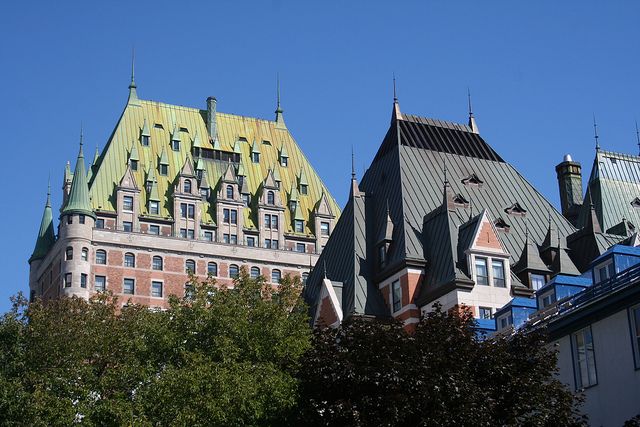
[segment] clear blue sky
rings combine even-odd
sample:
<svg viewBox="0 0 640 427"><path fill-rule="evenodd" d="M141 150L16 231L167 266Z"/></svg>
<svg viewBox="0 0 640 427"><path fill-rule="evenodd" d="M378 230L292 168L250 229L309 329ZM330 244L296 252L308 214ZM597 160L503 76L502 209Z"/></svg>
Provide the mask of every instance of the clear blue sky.
<svg viewBox="0 0 640 427"><path fill-rule="evenodd" d="M0 34L0 134L4 161L0 172L4 189L0 210L2 229L0 265L0 312L7 311L9 295L28 289L28 266L45 200L47 177L51 172L55 213L60 204L62 172L66 160L75 160L80 122L84 123L86 147L91 155L96 146L105 144L126 102L132 45L136 50L136 79L140 98L204 108L207 95L217 96L219 111L269 118L273 118L276 73L280 73L285 116L288 127L341 205L347 197L351 145L355 147L358 176L371 160L387 128L391 110L393 72L397 77L401 109L412 114L466 122L466 90L471 88L475 113L482 136L556 205L558 199L554 167L567 152L583 164L587 175L593 159L592 114L597 116L603 149L637 153L634 120L640 117L640 63L638 57L640 3L636 1L415 1L364 2L324 1L273 1L206 1L2 2Z"/></svg>

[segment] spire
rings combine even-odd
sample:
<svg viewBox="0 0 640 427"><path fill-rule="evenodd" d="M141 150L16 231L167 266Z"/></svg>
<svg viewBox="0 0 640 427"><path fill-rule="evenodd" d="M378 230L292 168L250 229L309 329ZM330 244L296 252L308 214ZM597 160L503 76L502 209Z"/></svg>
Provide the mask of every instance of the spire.
<svg viewBox="0 0 640 427"><path fill-rule="evenodd" d="M585 228L586 229L594 233L601 233L602 231L597 215L595 207L590 192L589 194L589 214L587 218L587 222Z"/></svg>
<svg viewBox="0 0 640 427"><path fill-rule="evenodd" d="M64 208L62 211L62 215L69 214L83 214L95 218L95 215L91 206L89 191L85 169L83 150L83 136L81 128L80 141L80 146L72 181L70 192Z"/></svg>
<svg viewBox="0 0 640 427"><path fill-rule="evenodd" d="M356 175L355 170L355 162L354 149L352 144L351 155L351 179L354 180L355 180Z"/></svg>
<svg viewBox="0 0 640 427"><path fill-rule="evenodd" d="M474 115L473 116L471 96L470 91L468 87L468 107L469 119L468 124L471 129L472 132L478 134L479 132Z"/></svg>
<svg viewBox="0 0 640 427"><path fill-rule="evenodd" d="M596 151L600 151L599 137L597 128L597 124L595 114L593 114L593 123L594 131L595 147Z"/></svg>
<svg viewBox="0 0 640 427"><path fill-rule="evenodd" d="M391 122L393 123L395 121L402 120L402 116L399 105L396 88L396 78L394 73L393 78L393 104L392 117Z"/></svg>
<svg viewBox="0 0 640 427"><path fill-rule="evenodd" d="M138 99L137 94L137 87L135 81L135 49L132 49L131 72L131 79L128 89L129 87L129 95L128 102L130 102L134 101Z"/></svg>
<svg viewBox="0 0 640 427"><path fill-rule="evenodd" d="M636 135L637 143L639 151L639 154L638 154L640 157L640 129L639 131L638 126L637 119L635 123Z"/></svg>
<svg viewBox="0 0 640 427"><path fill-rule="evenodd" d="M49 181L46 202L34 250L28 262L44 258L55 242L55 237L50 197L51 193L50 186L50 178Z"/></svg>
<svg viewBox="0 0 640 427"><path fill-rule="evenodd" d="M276 124L276 128L282 129L286 129L286 125L285 124L283 115L283 111L281 107L280 86L279 74L277 74L277 107L275 111L276 116L275 119Z"/></svg>

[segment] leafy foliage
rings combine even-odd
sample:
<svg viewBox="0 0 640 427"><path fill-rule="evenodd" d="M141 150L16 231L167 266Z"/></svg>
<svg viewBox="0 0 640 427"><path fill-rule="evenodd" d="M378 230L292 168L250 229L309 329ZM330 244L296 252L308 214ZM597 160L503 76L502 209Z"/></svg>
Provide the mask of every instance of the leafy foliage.
<svg viewBox="0 0 640 427"><path fill-rule="evenodd" d="M101 295L88 302L77 298L65 298L42 303L37 301L29 305L21 298L16 299L13 309L0 320L0 425L68 425L80 422L85 425L279 425L297 403L297 381L295 377L301 357L309 347L311 336L306 312L299 298L299 280L285 277L277 288L273 288L261 278L253 280L243 270L232 288L217 287L211 278L199 284L192 276L193 293L183 298L172 297L168 311L153 311L137 305L120 308L111 295Z"/></svg>
<svg viewBox="0 0 640 427"><path fill-rule="evenodd" d="M475 334L472 313L464 309L447 313L437 307L418 324L414 334L407 334L399 322L382 322L353 317L340 328L317 330L314 334L314 346L305 356L304 365L314 368L301 371L302 408L300 417L307 425L394 426L491 426L495 425L546 426L584 425L586 421L578 413L578 403L572 393L554 378L556 356L546 345L544 334L537 330L494 339L483 339Z"/></svg>

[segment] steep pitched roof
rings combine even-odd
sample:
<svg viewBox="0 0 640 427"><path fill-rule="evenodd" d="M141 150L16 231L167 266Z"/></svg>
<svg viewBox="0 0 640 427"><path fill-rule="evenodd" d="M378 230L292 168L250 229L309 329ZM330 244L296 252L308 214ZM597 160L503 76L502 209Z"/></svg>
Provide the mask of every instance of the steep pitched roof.
<svg viewBox="0 0 640 427"><path fill-rule="evenodd" d="M550 272L548 267L541 258L538 247L529 237L527 232L525 232L525 242L519 259L512 268L512 271L517 274L525 270L530 270L544 272Z"/></svg>
<svg viewBox="0 0 640 427"><path fill-rule="evenodd" d="M47 193L47 198L35 246L32 254L28 262L44 258L55 242L55 237L53 219L50 197L50 188Z"/></svg>
<svg viewBox="0 0 640 427"><path fill-rule="evenodd" d="M92 208L84 162L83 147L82 140L81 142L78 157L73 175L73 179L68 199L62 211L62 214L74 214L74 213L87 215L96 218Z"/></svg>

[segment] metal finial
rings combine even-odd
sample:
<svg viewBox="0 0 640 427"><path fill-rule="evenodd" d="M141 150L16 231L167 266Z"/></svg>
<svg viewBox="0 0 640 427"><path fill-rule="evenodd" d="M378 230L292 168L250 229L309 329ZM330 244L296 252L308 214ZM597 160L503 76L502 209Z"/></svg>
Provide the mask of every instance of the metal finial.
<svg viewBox="0 0 640 427"><path fill-rule="evenodd" d="M473 118L472 104L470 90L468 86L468 110L470 119L472 116Z"/></svg>
<svg viewBox="0 0 640 427"><path fill-rule="evenodd" d="M597 124L595 114L593 114L593 122L594 130L595 146L596 150L600 150L599 137L597 129Z"/></svg>
<svg viewBox="0 0 640 427"><path fill-rule="evenodd" d="M355 158L353 145L352 144L351 157L352 159L351 172L352 179L355 179L356 174L355 171Z"/></svg>
<svg viewBox="0 0 640 427"><path fill-rule="evenodd" d="M136 48L132 47L132 51L131 70L131 81L129 86L130 90L132 88L136 88L135 79L135 49Z"/></svg>
<svg viewBox="0 0 640 427"><path fill-rule="evenodd" d="M279 73L277 73L277 107L276 112L282 112L281 106L280 95L280 86Z"/></svg>
<svg viewBox="0 0 640 427"><path fill-rule="evenodd" d="M398 101L396 87L396 80L395 73L393 73L393 95L394 103Z"/></svg>
<svg viewBox="0 0 640 427"><path fill-rule="evenodd" d="M444 183L447 184L448 184L448 179L447 174L448 170L446 164L447 163L443 161L443 167Z"/></svg>
<svg viewBox="0 0 640 427"><path fill-rule="evenodd" d="M638 123L636 119L635 123L636 133L637 143L639 151L639 156L640 154L640 131L638 127Z"/></svg>
<svg viewBox="0 0 640 427"><path fill-rule="evenodd" d="M80 128L80 145L82 148L83 142L83 125L81 121Z"/></svg>

